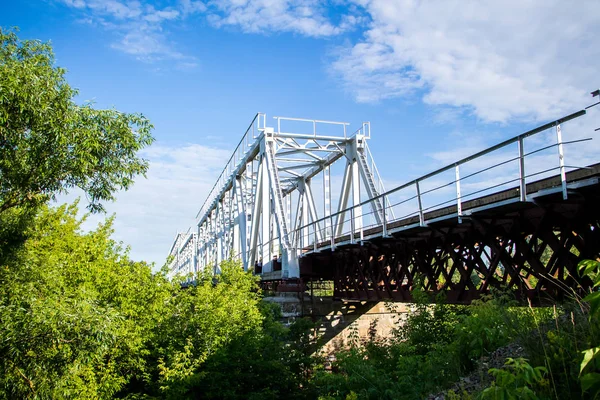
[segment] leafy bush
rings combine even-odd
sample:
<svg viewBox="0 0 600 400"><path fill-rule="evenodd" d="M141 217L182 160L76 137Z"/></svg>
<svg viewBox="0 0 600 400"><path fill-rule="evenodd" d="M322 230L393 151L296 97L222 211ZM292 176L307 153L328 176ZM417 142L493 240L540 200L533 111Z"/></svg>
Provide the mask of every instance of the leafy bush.
<svg viewBox="0 0 600 400"><path fill-rule="evenodd" d="M580 268L583 275L592 278L594 291L586 296L584 299L589 305L589 319L591 335L590 336L590 341L586 347L582 352L583 358L581 362L579 371L580 377L581 388L584 393L594 399L600 397L600 347L598 342L600 310L600 293L597 288L600 287L600 262L592 260L587 260L580 263Z"/></svg>
<svg viewBox="0 0 600 400"><path fill-rule="evenodd" d="M508 358L503 369L492 368L489 372L495 377L495 381L478 396L478 400L514 400L518 399L529 400L536 400L539 398L536 394L535 390L536 386L547 386L548 382L543 378L548 371L543 367L533 367L523 358Z"/></svg>
<svg viewBox="0 0 600 400"><path fill-rule="evenodd" d="M176 282L169 282L163 273L152 273L150 265L130 261L127 251L111 239L111 220L89 233L82 233L76 205L53 208L42 207L27 223L22 244L0 267L0 398L103 398L151 396L166 398L192 398L205 389L207 398L245 398L253 392L256 398L302 397L312 364L310 353L314 350L308 334L311 322L299 321L289 329L282 326L274 309L262 303L255 277L243 271L237 262L223 262L218 278L206 274L198 277L196 284L184 289ZM2 216L15 212L9 209Z"/></svg>

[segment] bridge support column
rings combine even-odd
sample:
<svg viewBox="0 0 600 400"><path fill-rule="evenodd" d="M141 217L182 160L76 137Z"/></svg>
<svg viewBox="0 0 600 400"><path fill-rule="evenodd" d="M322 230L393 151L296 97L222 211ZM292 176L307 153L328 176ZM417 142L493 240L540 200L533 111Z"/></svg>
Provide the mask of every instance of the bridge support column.
<svg viewBox="0 0 600 400"><path fill-rule="evenodd" d="M296 249L284 249L282 256L282 278L299 278L300 276L299 262Z"/></svg>

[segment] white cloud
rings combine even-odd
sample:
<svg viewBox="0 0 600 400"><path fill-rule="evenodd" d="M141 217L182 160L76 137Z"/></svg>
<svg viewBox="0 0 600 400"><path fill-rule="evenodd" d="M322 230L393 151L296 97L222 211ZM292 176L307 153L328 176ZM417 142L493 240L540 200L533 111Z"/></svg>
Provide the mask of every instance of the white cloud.
<svg viewBox="0 0 600 400"><path fill-rule="evenodd" d="M330 37L365 25L367 18L359 7L349 4L340 5L336 0L325 2L314 0L224 0L203 2L198 0L187 0L171 1L171 5L158 9L145 1L103 0L57 0L83 14L78 20L99 25L118 34L118 40L111 46L146 62L187 59L185 68L189 68L195 58L174 49L174 45L168 40L169 36L167 28L176 21L183 21L195 14L200 14L216 27L235 26L246 32L268 34L274 32L288 32L313 37Z"/></svg>
<svg viewBox="0 0 600 400"><path fill-rule="evenodd" d="M600 3L589 1L573 3L558 1L488 1L466 2L458 0L417 1L407 0L372 0L361 2L371 16L372 21L362 40L340 54L332 66L358 101L368 102L423 93L423 100L428 104L466 107L482 120L504 122L514 119L545 119L558 116L572 110L589 90L597 86L597 61L600 55L600 49L595 39L600 32Z"/></svg>
<svg viewBox="0 0 600 400"><path fill-rule="evenodd" d="M180 60L193 58L188 57L177 51L173 50L171 46L167 43L165 37L159 32L143 27L137 29L133 29L125 34L119 42L113 44L112 47L134 56L141 61L151 62L165 58ZM195 63L185 62L186 66Z"/></svg>
<svg viewBox="0 0 600 400"><path fill-rule="evenodd" d="M131 254L134 259L155 262L159 268L165 260L171 244L175 237L177 231L184 231L194 223L194 218L222 170L224 162L232 154L227 150L193 144L177 147L156 144L142 152L142 156L150 161L150 168L146 179L138 177L133 187L129 191L118 193L116 202L105 204L108 214L116 213L114 238L131 246ZM84 225L84 229L92 229L107 216L93 214ZM81 192L75 191L71 194L60 198L58 202L69 202L78 196L82 197L81 209L85 207L85 198Z"/></svg>
<svg viewBox="0 0 600 400"><path fill-rule="evenodd" d="M64 4L85 15L78 20L91 24L96 24L116 34L117 40L111 44L111 47L131 55L144 62L155 62L165 60L175 61L176 68L189 69L196 65L195 57L187 55L177 50L174 44L170 42L168 32L164 25L203 10L203 3L190 0L184 0L177 4L178 8L168 7L157 9L153 6L144 4L139 1L101 0L61 0Z"/></svg>
<svg viewBox="0 0 600 400"><path fill-rule="evenodd" d="M253 0L249 1L231 0L212 2L209 20L217 27L229 25L239 26L243 31L255 33L286 32L298 33L306 36L323 37L336 35L357 25L360 21L359 17L347 15L343 16L339 24L335 24L327 16L327 3L315 0Z"/></svg>
<svg viewBox="0 0 600 400"><path fill-rule="evenodd" d="M101 15L108 15L118 19L123 19L136 18L142 14L142 4L138 1L123 2L116 0L63 0L66 5L73 6L82 9L87 9Z"/></svg>
<svg viewBox="0 0 600 400"><path fill-rule="evenodd" d="M176 10L168 9L167 10L153 11L144 16L144 20L151 22L160 22L164 20L172 20L176 19L180 16L180 12Z"/></svg>
<svg viewBox="0 0 600 400"><path fill-rule="evenodd" d="M206 6L202 1L186 0L180 0L179 4L182 12L184 16L185 16L196 13L202 13L202 12L206 11Z"/></svg>

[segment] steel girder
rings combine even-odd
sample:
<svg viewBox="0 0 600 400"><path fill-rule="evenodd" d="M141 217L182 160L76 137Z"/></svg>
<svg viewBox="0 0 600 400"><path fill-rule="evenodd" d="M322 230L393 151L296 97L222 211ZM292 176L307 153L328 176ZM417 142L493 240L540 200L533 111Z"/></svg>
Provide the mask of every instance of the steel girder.
<svg viewBox="0 0 600 400"><path fill-rule="evenodd" d="M440 293L447 303L468 303L495 288L503 288L513 292L518 299L540 304L571 296L576 297L590 289L592 282L578 273L577 264L582 259L597 259L600 255L600 212L597 208L599 196L597 192L582 193L577 201L542 203L516 211L476 216L450 226L429 226L412 235L396 235L376 241L372 240L363 244L339 247L333 252L316 253L306 257L312 260L313 277L319 275L334 280L334 297L353 300L378 300L389 299L401 302L412 302L412 291L419 289L429 294L432 299Z"/></svg>

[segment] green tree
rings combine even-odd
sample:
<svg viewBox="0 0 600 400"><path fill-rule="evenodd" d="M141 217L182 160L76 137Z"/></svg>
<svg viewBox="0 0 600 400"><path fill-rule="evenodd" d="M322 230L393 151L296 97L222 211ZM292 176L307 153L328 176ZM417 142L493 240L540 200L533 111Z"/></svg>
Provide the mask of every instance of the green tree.
<svg viewBox="0 0 600 400"><path fill-rule="evenodd" d="M184 289L177 290L168 305L168 311L163 322L155 327L156 337L153 344L158 366L159 375L156 379L160 386L160 395L175 399L191 397L191 389L194 385L195 377L203 367L206 360L231 342L249 333L259 330L264 318L259 309L260 295L257 289L256 277L243 271L238 262L226 261L221 264L221 275L215 276L209 271L197 277L196 284Z"/></svg>
<svg viewBox="0 0 600 400"><path fill-rule="evenodd" d="M251 388L258 398L268 393L274 398L279 394L293 395L306 381L302 374L310 364L306 343L308 325L286 330L275 319L270 308L262 304L255 277L243 271L238 262L226 262L221 265L222 275L202 274L193 286L184 288L176 281L166 280L166 270L154 274L147 263L130 261L127 250L110 238L112 232L110 219L95 230L87 233L81 230L82 220L77 219L77 204L57 208L41 207L27 228L25 242L8 262L0 266L0 399L64 399L155 398L194 398L199 395L211 398L245 398ZM216 383L230 385L220 392ZM244 382L253 382L253 387L239 384ZM275 380L269 375L276 373L281 376Z"/></svg>
<svg viewBox="0 0 600 400"><path fill-rule="evenodd" d="M0 213L15 207L36 205L44 202L56 195L75 187L83 189L90 203L89 208L93 211L103 210L102 201L114 200L114 191L131 187L134 177L147 171L148 165L146 161L138 157L137 152L152 143L151 123L142 115L125 113L112 109L102 110L94 109L91 104L78 105L74 100L78 93L65 80L65 70L56 66L51 45L34 40L20 40L14 32L0 29Z"/></svg>
<svg viewBox="0 0 600 400"><path fill-rule="evenodd" d="M132 380L145 378L157 367L147 358L155 329L168 313L168 306L175 286L166 280L163 274L153 274L148 264L130 261L126 249L111 239L111 220L89 233L83 233L80 228L81 220L76 219L77 205L54 208L42 207L26 230L27 240L11 260L0 267L0 398L110 398Z"/></svg>

